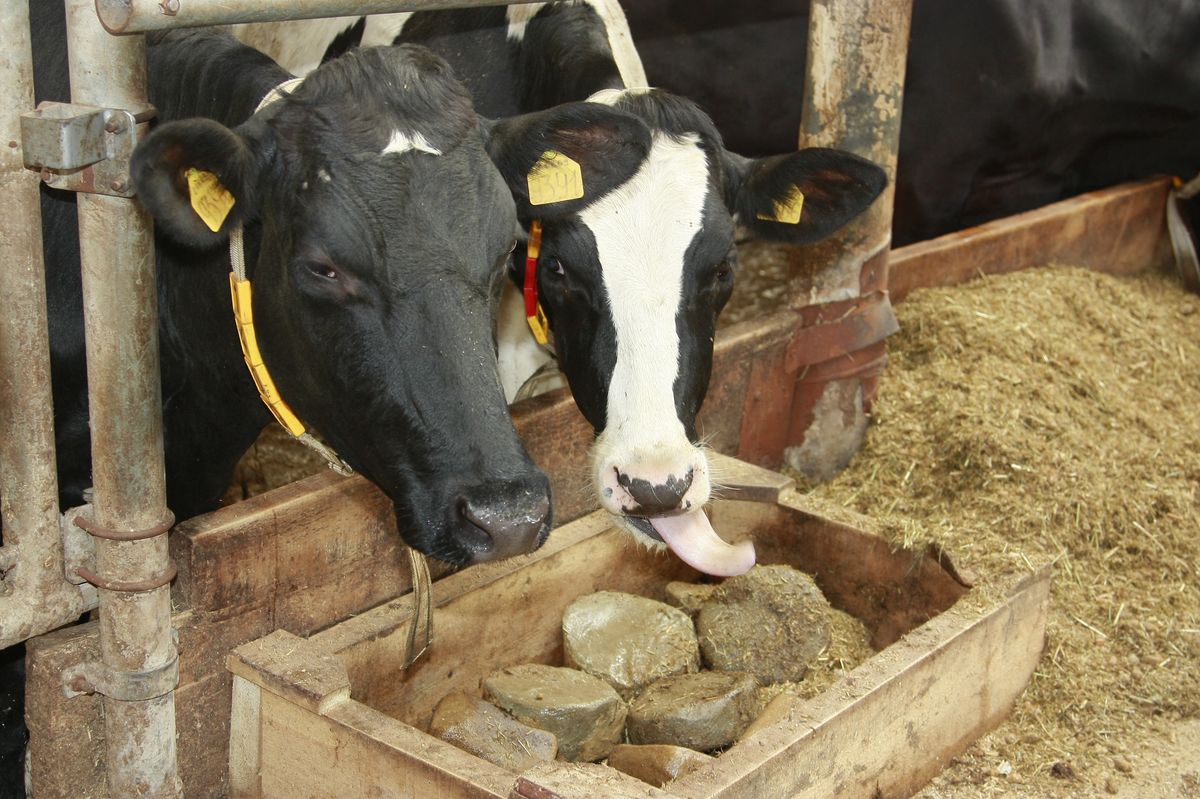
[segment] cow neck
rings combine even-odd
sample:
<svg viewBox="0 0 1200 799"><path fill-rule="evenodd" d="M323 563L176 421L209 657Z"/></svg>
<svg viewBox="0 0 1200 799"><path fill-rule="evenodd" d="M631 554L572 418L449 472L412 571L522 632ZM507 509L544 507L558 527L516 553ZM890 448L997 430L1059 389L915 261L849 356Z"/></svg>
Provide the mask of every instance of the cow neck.
<svg viewBox="0 0 1200 799"><path fill-rule="evenodd" d="M230 231L229 248L231 271L229 276L234 317L245 362L262 400L274 417L293 437L313 450L325 459L331 469L343 475L351 475L352 469L334 450L311 434L291 408L282 398L261 355L253 321L252 284L246 273L243 239L243 227L240 222ZM302 78L294 78L274 87L257 106L256 113L291 91L301 82Z"/></svg>

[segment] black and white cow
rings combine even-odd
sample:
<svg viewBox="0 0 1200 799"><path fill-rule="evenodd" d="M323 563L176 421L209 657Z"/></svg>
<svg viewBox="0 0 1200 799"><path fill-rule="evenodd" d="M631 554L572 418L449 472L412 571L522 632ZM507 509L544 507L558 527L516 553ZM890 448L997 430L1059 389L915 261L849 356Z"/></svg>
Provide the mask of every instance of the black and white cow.
<svg viewBox="0 0 1200 799"><path fill-rule="evenodd" d="M158 224L160 334L169 504L181 518L216 505L238 457L270 419L243 363L229 303L229 230L243 224L258 341L282 397L351 464L391 496L405 540L428 554L455 563L492 559L535 548L549 530L548 483L527 456L511 425L497 378L493 340L495 305L517 224L507 180L495 164L526 171L539 158L524 143L529 134L587 163L594 192L625 179L641 160L646 136L625 115L581 103L487 127L480 127L469 96L441 59L420 46L363 50L314 71L290 93L255 113L267 92L291 76L271 60L224 34L195 30L158 36L149 47L150 98L159 111L159 125L136 151L132 170L140 198ZM43 202L62 500L76 504L89 481L82 319L73 197L47 190ZM185 173L191 167L214 173L236 199L219 233L210 231L191 208ZM34 18L38 100L66 98L66 65L47 61L55 46L53 15L40 4Z"/></svg>
<svg viewBox="0 0 1200 799"><path fill-rule="evenodd" d="M290 94L255 112L265 94L292 76L268 58L219 32L185 31L153 37L148 48L149 94L160 122L134 154L133 173L141 201L156 218L163 406L168 502L180 519L215 506L238 459L270 419L243 361L230 304L228 232L244 225L247 270L253 283L255 326L265 362L286 403L392 499L401 533L410 546L457 565L532 551L544 541L551 524L549 485L515 435L498 379L494 341L496 303L518 226L508 182L496 163L525 176L544 151L529 148L530 138L580 161L595 195L627 179L643 160L650 140L642 124L609 108L580 103L481 127L466 90L438 56L419 46L364 50L314 71ZM74 195L45 189L42 200L61 505L79 505L90 474L82 297ZM62 3L32 4L37 100L69 100ZM22 746L19 648L0 653L6 691L0 696L0 794L22 794L17 754ZM215 174L236 200L218 233L205 226L191 207L186 172L191 167Z"/></svg>
<svg viewBox="0 0 1200 799"><path fill-rule="evenodd" d="M541 208L530 204L523 185L514 186L518 215L526 229L539 220L543 231L536 272L539 295L553 331L557 357L579 407L597 433L593 474L600 504L645 543L668 546L697 569L714 574L735 574L753 565L753 547L747 542L730 547L713 531L701 509L710 497L714 481L694 425L710 376L716 318L730 295L736 270L735 225L742 224L764 237L800 243L812 243L830 234L865 209L883 189L886 176L876 165L844 152L814 149L761 159L745 159L727 150L712 122L693 102L670 93L625 85L641 67L619 64L613 53L629 57L623 19L614 3L597 1L393 15L381 18L285 23L243 29L238 35L299 68L336 55L354 43L417 42L442 54L468 86L482 115L502 117L584 98L635 118L648 132L650 152L632 177L608 195L587 201L575 214L545 220ZM514 259L515 283L524 281L523 258Z"/></svg>

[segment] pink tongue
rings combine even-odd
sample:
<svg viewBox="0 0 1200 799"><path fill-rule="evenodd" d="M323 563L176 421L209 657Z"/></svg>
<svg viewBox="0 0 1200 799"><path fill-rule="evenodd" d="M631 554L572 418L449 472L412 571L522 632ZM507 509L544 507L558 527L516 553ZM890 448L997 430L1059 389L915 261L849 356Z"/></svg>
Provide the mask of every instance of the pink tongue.
<svg viewBox="0 0 1200 799"><path fill-rule="evenodd" d="M753 543L747 539L731 545L718 536L703 511L699 510L687 514L649 519L651 525L675 554L686 563L700 571L715 576L734 576L748 571L755 563L755 553Z"/></svg>

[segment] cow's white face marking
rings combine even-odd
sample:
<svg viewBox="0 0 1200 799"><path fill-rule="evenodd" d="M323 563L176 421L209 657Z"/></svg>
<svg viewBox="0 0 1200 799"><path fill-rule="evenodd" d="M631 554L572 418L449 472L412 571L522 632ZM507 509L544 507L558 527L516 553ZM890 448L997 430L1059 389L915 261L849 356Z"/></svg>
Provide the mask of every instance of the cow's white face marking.
<svg viewBox="0 0 1200 799"><path fill-rule="evenodd" d="M691 474L691 484L678 507L696 510L709 498L710 484L705 453L689 441L675 404L674 387L679 367L679 338L675 321L680 304L686 254L702 225L709 180L708 160L696 134L678 138L655 132L649 156L633 178L580 213L580 221L591 231L596 243L608 305L616 333L617 357L608 393L606 426L594 449L595 476L603 507L618 515L639 505L621 484L617 474L657 485Z"/></svg>
<svg viewBox="0 0 1200 799"><path fill-rule="evenodd" d="M442 154L440 150L432 146L422 133L416 132L411 135L396 128L382 151L382 155L403 153L411 151L418 151L437 156Z"/></svg>

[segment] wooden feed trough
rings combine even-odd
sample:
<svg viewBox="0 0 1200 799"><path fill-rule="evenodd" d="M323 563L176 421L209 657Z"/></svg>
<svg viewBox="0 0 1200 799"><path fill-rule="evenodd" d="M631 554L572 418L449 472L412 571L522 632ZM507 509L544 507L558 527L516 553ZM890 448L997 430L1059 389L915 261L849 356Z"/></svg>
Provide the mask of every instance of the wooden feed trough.
<svg viewBox="0 0 1200 799"><path fill-rule="evenodd" d="M402 597L304 639L282 630L236 649L228 661L234 676L230 758L231 793L236 797L510 797L584 799L633 796L686 797L897 796L913 792L976 738L1002 721L1025 686L1042 654L1049 583L1048 569L998 588L999 602L981 612L953 607L967 589L946 558L928 552L892 551L886 542L845 521L835 521L807 506L786 479L739 463L730 482L747 501L721 501L715 508L719 528L752 535L762 563L787 563L812 574L832 605L863 620L879 652L813 700L786 699L771 706L773 721L713 761L660 791L609 768L553 763L516 775L423 733L439 700L453 690L478 693L481 680L499 668L530 662L562 664L561 618L567 604L595 590L624 591L662 599L667 582L699 576L676 558L649 552L609 525L607 515L599 511L563 527L535 554L454 574L433 584L434 644L407 674L400 669L413 617L413 603Z"/></svg>

